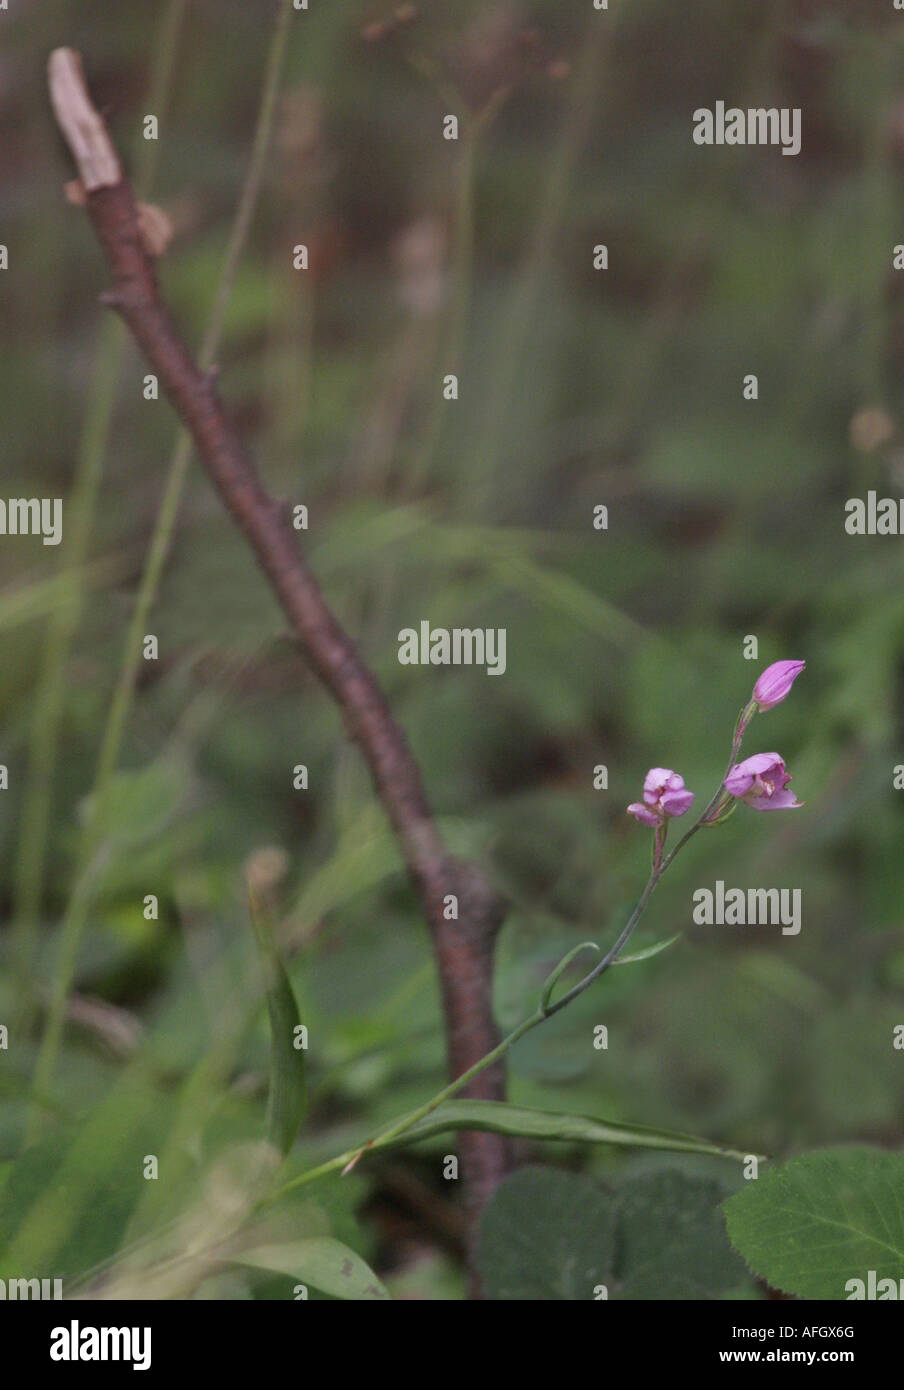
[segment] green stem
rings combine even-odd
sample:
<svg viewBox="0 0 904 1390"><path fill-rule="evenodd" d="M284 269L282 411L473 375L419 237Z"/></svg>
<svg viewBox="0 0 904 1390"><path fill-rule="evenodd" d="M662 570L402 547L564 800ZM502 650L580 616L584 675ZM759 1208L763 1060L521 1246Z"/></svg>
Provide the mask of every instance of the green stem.
<svg viewBox="0 0 904 1390"><path fill-rule="evenodd" d="M751 720L757 711L756 701L752 699L739 715L735 728L731 750L722 781L707 806L695 822L678 842L663 862L662 867L663 872L678 853L702 825L706 824L717 808L724 795L724 782L737 760L744 734Z"/></svg>

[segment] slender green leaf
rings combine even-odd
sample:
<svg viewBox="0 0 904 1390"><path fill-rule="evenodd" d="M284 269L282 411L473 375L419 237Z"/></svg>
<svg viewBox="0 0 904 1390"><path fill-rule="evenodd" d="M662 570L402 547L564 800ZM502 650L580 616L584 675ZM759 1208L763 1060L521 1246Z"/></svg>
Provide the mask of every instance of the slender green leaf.
<svg viewBox="0 0 904 1390"><path fill-rule="evenodd" d="M562 958L547 977L542 986L540 998L540 1007L544 1012L549 1004L553 990L560 977L576 957L586 949L599 951L599 947L595 942L587 941L577 945Z"/></svg>
<svg viewBox="0 0 904 1390"><path fill-rule="evenodd" d="M452 1100L446 1102L395 1140L385 1145L375 1144L374 1149L406 1145L448 1130L478 1130L542 1140L575 1143L594 1143L680 1152L698 1153L731 1158L742 1161L746 1155L703 1139L672 1131L614 1123L586 1116L547 1111L497 1102L473 1100Z"/></svg>
<svg viewBox="0 0 904 1390"><path fill-rule="evenodd" d="M304 1113L306 1101L306 1078L305 1049L296 1046L296 1030L300 1025L297 1003L288 977L279 955L271 927L250 895L251 913L265 978L266 998L271 1031L271 1069L268 1102L268 1132L270 1140L281 1153L286 1154L293 1144Z"/></svg>
<svg viewBox="0 0 904 1390"><path fill-rule="evenodd" d="M621 965L638 962L649 959L666 950L680 940L683 934L679 932L668 938L625 956L619 956L612 965Z"/></svg>

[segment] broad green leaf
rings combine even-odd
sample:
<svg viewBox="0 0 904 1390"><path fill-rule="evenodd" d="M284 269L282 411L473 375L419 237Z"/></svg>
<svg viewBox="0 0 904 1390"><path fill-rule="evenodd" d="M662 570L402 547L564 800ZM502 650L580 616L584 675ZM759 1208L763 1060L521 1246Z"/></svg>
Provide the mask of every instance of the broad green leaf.
<svg viewBox="0 0 904 1390"><path fill-rule="evenodd" d="M365 1262L349 1247L330 1237L316 1237L287 1244L273 1244L246 1251L234 1257L234 1263L287 1275L300 1283L309 1285L336 1298L350 1300L387 1300L390 1296L385 1287Z"/></svg>
<svg viewBox="0 0 904 1390"><path fill-rule="evenodd" d="M729 1245L719 1205L725 1191L720 1183L670 1169L625 1181L618 1189L618 1255L615 1291L610 1296L626 1300L711 1299L745 1283L746 1274L743 1263Z"/></svg>
<svg viewBox="0 0 904 1390"><path fill-rule="evenodd" d="M746 1278L743 1264L728 1242L718 1204L724 1190L719 1183L668 1169L608 1186L557 1169L527 1169L514 1175L497 1190L482 1220L478 1260L489 1298L510 1300L601 1299L644 1300L717 1298L741 1288Z"/></svg>
<svg viewBox="0 0 904 1390"><path fill-rule="evenodd" d="M250 898L251 913L264 974L267 1005L271 1032L271 1062L268 1101L268 1133L271 1143L283 1154L287 1153L293 1144L304 1113L306 1101L306 1069L304 1048L296 1048L296 1029L301 1025L294 993L276 946L271 925L261 910L254 905L253 894Z"/></svg>
<svg viewBox="0 0 904 1390"><path fill-rule="evenodd" d="M816 1150L766 1170L723 1204L730 1238L753 1271L775 1288L808 1299L846 1299L848 1280L866 1280L871 1269L878 1278L904 1279L904 1154L858 1147Z"/></svg>
<svg viewBox="0 0 904 1390"><path fill-rule="evenodd" d="M496 1102L473 1100L450 1100L390 1144L375 1144L373 1148L394 1147L411 1143L448 1130L477 1130L550 1141L615 1145L678 1152L698 1153L744 1160L745 1154L699 1138L676 1132L610 1122L586 1116L554 1112Z"/></svg>
<svg viewBox="0 0 904 1390"><path fill-rule="evenodd" d="M498 1300L593 1300L598 1286L610 1284L615 1245L615 1211L611 1195L587 1178L553 1169L520 1170L500 1186L484 1214L479 1237L478 1264L488 1298Z"/></svg>

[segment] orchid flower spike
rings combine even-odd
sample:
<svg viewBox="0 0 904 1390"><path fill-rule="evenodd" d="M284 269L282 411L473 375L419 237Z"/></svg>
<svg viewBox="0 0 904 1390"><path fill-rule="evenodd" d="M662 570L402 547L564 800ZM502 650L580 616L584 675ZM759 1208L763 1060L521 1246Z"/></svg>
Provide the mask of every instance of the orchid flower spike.
<svg viewBox="0 0 904 1390"><path fill-rule="evenodd" d="M685 814L694 801L694 794L686 789L683 777L671 770L657 767L648 772L644 781L643 802L631 803L626 810L641 823L656 828L663 826L667 817L677 817Z"/></svg>
<svg viewBox="0 0 904 1390"><path fill-rule="evenodd" d="M744 801L755 810L766 811L795 808L803 805L787 786L792 776L787 771L784 761L777 753L760 753L747 758L733 767L724 781L725 788L731 796Z"/></svg>
<svg viewBox="0 0 904 1390"><path fill-rule="evenodd" d="M788 695L795 680L805 668L806 662L798 660L784 660L772 664L761 673L754 687L753 696L759 711L767 710L782 702Z"/></svg>

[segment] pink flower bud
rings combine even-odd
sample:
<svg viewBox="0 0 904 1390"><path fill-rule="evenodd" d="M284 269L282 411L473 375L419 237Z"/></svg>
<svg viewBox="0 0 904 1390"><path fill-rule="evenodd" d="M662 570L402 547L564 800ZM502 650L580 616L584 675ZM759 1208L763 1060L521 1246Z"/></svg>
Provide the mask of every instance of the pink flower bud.
<svg viewBox="0 0 904 1390"><path fill-rule="evenodd" d="M653 827L660 827L667 817L676 817L684 815L694 801L694 794L685 788L684 779L672 770L661 768L652 768L644 779L643 803L633 803L626 809L640 822Z"/></svg>
<svg viewBox="0 0 904 1390"><path fill-rule="evenodd" d="M805 661L785 660L774 663L761 673L754 687L753 698L760 711L769 709L781 702L786 698L796 678L805 668Z"/></svg>
<svg viewBox="0 0 904 1390"><path fill-rule="evenodd" d="M759 753L733 766L724 783L726 790L737 799L743 800L754 809L764 811L793 808L801 806L794 793L786 787L791 778L781 757L776 753Z"/></svg>

